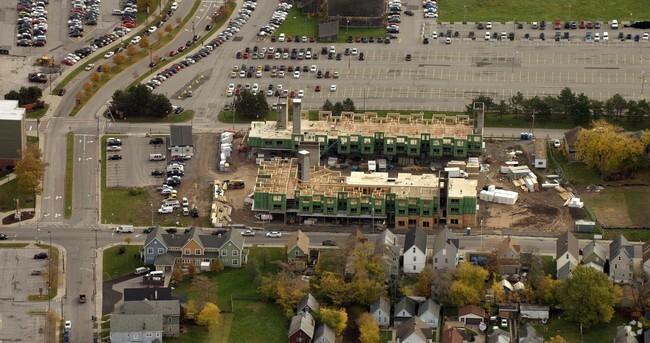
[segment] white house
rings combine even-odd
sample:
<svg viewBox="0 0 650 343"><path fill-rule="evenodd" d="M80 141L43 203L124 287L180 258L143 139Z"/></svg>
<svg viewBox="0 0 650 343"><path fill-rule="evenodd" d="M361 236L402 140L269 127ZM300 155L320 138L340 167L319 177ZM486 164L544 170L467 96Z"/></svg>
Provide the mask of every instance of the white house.
<svg viewBox="0 0 650 343"><path fill-rule="evenodd" d="M610 261L609 277L615 282L620 283L630 282L633 277L633 268L634 248L626 239L623 235L618 234L610 244L610 251L609 255Z"/></svg>
<svg viewBox="0 0 650 343"><path fill-rule="evenodd" d="M370 305L369 312L373 317L376 323L381 327L386 327L390 326L390 311L391 307L389 298L381 297Z"/></svg>
<svg viewBox="0 0 650 343"><path fill-rule="evenodd" d="M403 269L405 274L418 274L425 267L426 259L426 252L427 236L426 232L418 228L412 228L406 233L404 245L403 261Z"/></svg>
<svg viewBox="0 0 650 343"><path fill-rule="evenodd" d="M569 276L573 269L577 268L579 261L579 244L577 239L570 231L566 231L557 238L556 245L557 277L558 280L563 280Z"/></svg>
<svg viewBox="0 0 650 343"><path fill-rule="evenodd" d="M439 324L440 310L440 305L436 303L431 299L428 299L418 305L418 316L429 328L433 329L437 328Z"/></svg>

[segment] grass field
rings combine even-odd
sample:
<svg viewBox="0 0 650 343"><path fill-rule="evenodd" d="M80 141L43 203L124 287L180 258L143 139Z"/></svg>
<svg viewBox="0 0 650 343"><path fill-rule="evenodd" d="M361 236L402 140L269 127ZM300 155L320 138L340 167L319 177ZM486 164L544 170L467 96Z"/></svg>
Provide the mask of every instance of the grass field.
<svg viewBox="0 0 650 343"><path fill-rule="evenodd" d="M568 343L580 343L580 331L578 325L559 318L553 314L546 325L534 325L538 333L542 334L545 339L558 335L562 336ZM625 322L625 318L616 312L610 323L604 324L600 324L583 330L584 336L583 342L598 343L607 343L612 342L612 338L616 336L616 327L624 323Z"/></svg>
<svg viewBox="0 0 650 343"><path fill-rule="evenodd" d="M566 177L576 186L581 185L583 186L591 184L599 184L604 182L598 173L588 168L582 163L569 163L562 153L556 149L550 149L550 151L556 161L557 161L564 172Z"/></svg>
<svg viewBox="0 0 650 343"><path fill-rule="evenodd" d="M650 222L650 187L634 186L636 187L607 187L601 192L588 194L583 197L585 202L595 214L600 223L605 227L621 228L628 227L647 227ZM641 231L634 234L639 239L646 237L650 238L650 234Z"/></svg>
<svg viewBox="0 0 650 343"><path fill-rule="evenodd" d="M133 273L136 268L143 266L139 258L139 249L143 246L139 245L128 245L124 244L108 248L103 253L103 281L108 281L129 273ZM121 247L125 248L124 253L120 254L119 251Z"/></svg>
<svg viewBox="0 0 650 343"><path fill-rule="evenodd" d="M631 0L615 0L595 7L593 1L579 0L568 2L549 2L526 0L503 0L495 1L466 0L464 1L443 1L439 3L439 22L473 22L482 21L505 22L520 21L527 22L547 20L567 20L578 21L582 20L599 21L609 21L616 19L620 21L641 20L649 16L650 11L646 5L642 2Z"/></svg>
<svg viewBox="0 0 650 343"><path fill-rule="evenodd" d="M149 122L164 123L177 123L186 122L192 120L196 111L190 110L186 110L179 114L168 114L165 118L149 117L130 117L125 120L121 121L127 123L145 123Z"/></svg>
<svg viewBox="0 0 650 343"><path fill-rule="evenodd" d="M189 335L172 340L169 342L229 342L234 343L245 342L286 342L287 321L283 315L280 306L263 300L253 300L259 298L252 274L248 267L238 269L226 269L219 273L205 273L217 286L217 306L224 311L230 311L230 298L234 297L232 313L223 313L221 325L216 332L209 333L198 328L192 328ZM251 248L248 261L257 260L262 276L277 272L278 266L271 261L283 259L284 253L282 248ZM175 292L186 294L191 298L190 280L186 279L176 287ZM244 298L248 300L236 300Z"/></svg>
<svg viewBox="0 0 650 343"><path fill-rule="evenodd" d="M34 195L23 195L18 192L18 181L19 180L15 179L0 186L0 212L5 212L10 211L14 209L14 199L17 194L20 202L20 207L27 208L34 207Z"/></svg>

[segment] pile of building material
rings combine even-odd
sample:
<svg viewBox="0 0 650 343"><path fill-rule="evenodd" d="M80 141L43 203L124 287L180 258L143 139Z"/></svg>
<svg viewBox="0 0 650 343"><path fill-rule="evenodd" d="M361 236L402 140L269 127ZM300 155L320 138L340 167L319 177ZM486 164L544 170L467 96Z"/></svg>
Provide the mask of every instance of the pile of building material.
<svg viewBox="0 0 650 343"><path fill-rule="evenodd" d="M481 170L479 160L477 157L469 157L467 162L465 171L470 175L477 175L480 171Z"/></svg>
<svg viewBox="0 0 650 343"><path fill-rule="evenodd" d="M487 190L482 190L479 194L479 199L483 201L492 202L500 204L514 205L518 198L518 194L519 193L500 189L496 189L495 185L490 185Z"/></svg>
<svg viewBox="0 0 650 343"><path fill-rule="evenodd" d="M229 172L230 166L228 160L230 158L232 151L233 141L235 134L231 132L226 131L226 132L221 133L220 155L219 164L219 170L222 172Z"/></svg>
<svg viewBox="0 0 650 343"><path fill-rule="evenodd" d="M219 180L215 180L213 188L213 202L211 208L211 223L213 227L222 227L231 223L232 221L230 215L232 211L232 207L228 203L230 202L225 194L225 190L223 186L223 182Z"/></svg>
<svg viewBox="0 0 650 343"><path fill-rule="evenodd" d="M539 184L537 180L537 176L530 170L528 166L511 166L507 168L507 173L509 178L513 183L517 187L521 188L524 192L534 192L539 190Z"/></svg>
<svg viewBox="0 0 650 343"><path fill-rule="evenodd" d="M580 198L574 197L572 197L572 198L566 201L564 205L573 208L582 208L584 207L584 203L582 202Z"/></svg>
<svg viewBox="0 0 650 343"><path fill-rule="evenodd" d="M574 197L573 193L563 187L559 185L556 185L554 188L558 193L563 200L566 201L567 201Z"/></svg>

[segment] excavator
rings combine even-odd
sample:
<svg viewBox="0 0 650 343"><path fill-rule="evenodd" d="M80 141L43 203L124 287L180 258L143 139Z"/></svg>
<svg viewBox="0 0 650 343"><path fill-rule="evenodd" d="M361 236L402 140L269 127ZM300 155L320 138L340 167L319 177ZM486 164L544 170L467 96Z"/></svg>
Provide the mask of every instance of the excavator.
<svg viewBox="0 0 650 343"><path fill-rule="evenodd" d="M42 56L38 58L37 59L35 63L33 64L37 66L48 67L52 67L56 64L54 64L54 59L47 56Z"/></svg>

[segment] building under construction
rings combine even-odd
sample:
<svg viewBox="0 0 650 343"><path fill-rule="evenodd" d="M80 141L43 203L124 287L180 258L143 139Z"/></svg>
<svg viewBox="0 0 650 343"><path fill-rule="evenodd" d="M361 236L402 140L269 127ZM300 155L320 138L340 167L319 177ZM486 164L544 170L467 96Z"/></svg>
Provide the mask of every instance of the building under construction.
<svg viewBox="0 0 650 343"><path fill-rule="evenodd" d="M361 156L365 157L380 156L386 158L410 157L422 160L433 159L442 157L463 158L480 154L483 148L482 128L483 124L483 113L479 112L475 120L466 115L435 115L430 119L425 119L423 114L410 114L388 113L384 118L373 112L360 113L343 112L341 116L333 116L330 111L320 111L318 120L309 120L309 111L301 111L301 99L292 99L293 115L290 123L287 98L280 98L278 104L278 121L252 122L246 143L252 152L275 151L289 151L295 153L308 146L318 150L308 149L313 153L318 153L318 159L328 154L339 156Z"/></svg>

